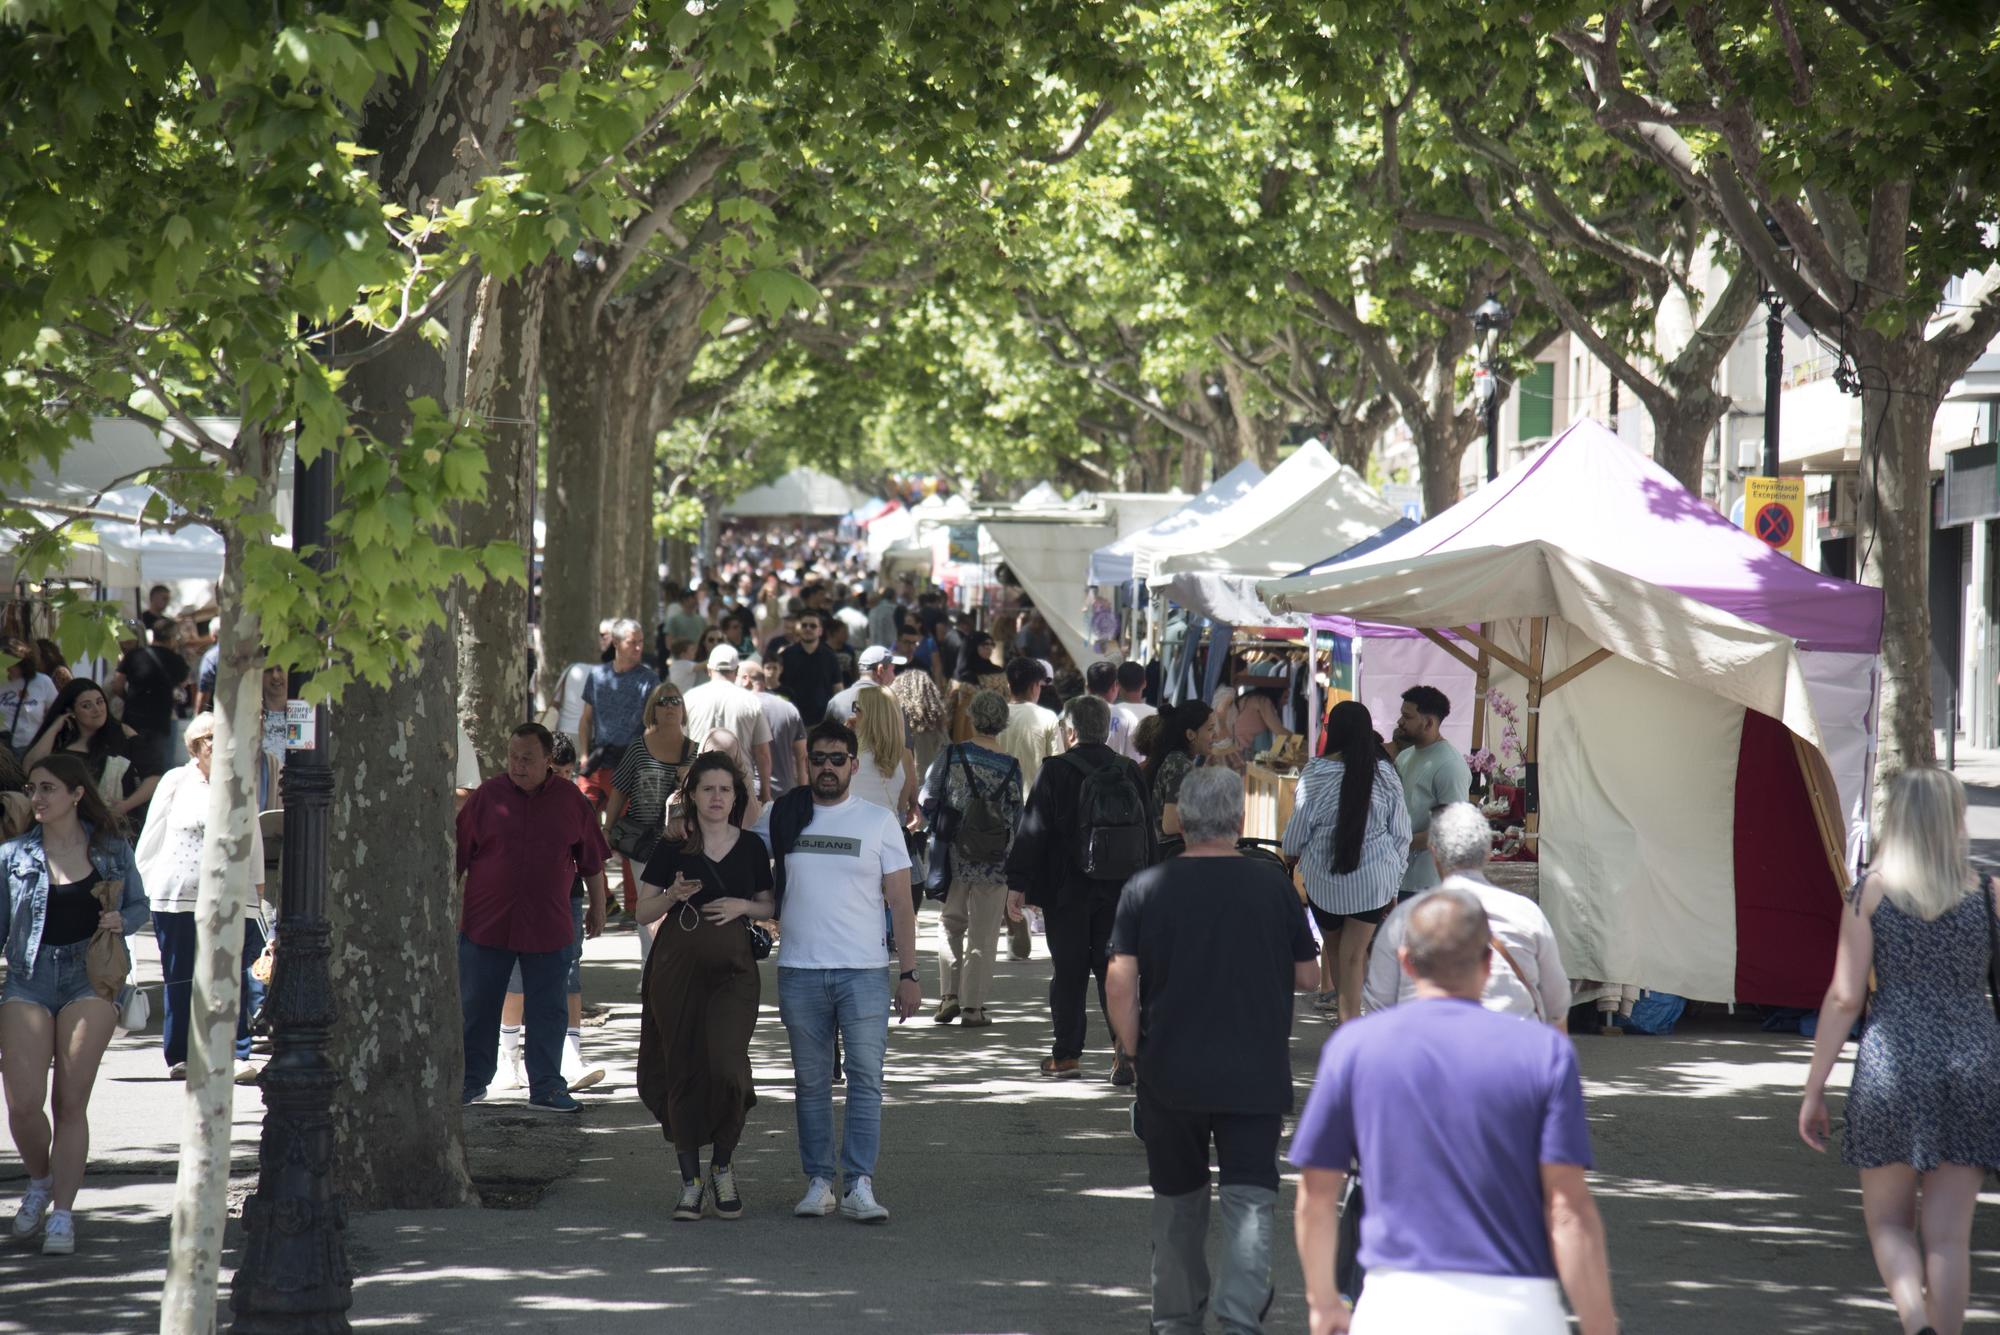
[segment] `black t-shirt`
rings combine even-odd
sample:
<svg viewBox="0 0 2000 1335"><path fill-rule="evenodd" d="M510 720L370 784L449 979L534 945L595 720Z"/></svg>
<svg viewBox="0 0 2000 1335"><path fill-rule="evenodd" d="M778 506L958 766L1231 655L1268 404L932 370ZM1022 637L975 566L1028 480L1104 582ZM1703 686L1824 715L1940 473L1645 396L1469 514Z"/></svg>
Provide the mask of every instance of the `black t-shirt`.
<svg viewBox="0 0 2000 1335"><path fill-rule="evenodd" d="M94 934L103 909L93 892L99 880L94 876L83 881L65 884L51 884L41 944L45 948L71 945L86 941Z"/></svg>
<svg viewBox="0 0 2000 1335"><path fill-rule="evenodd" d="M143 646L128 653L117 666L126 681L123 723L141 733L164 734L170 729L175 691L189 676L188 666L180 655L159 646Z"/></svg>
<svg viewBox="0 0 2000 1335"><path fill-rule="evenodd" d="M751 899L775 886L768 848L756 834L742 830L735 845L719 861L709 859L699 849L661 841L647 863L642 876L644 883L664 888L671 885L677 872L690 880L702 882L704 888L687 902L697 907L720 898Z"/></svg>
<svg viewBox="0 0 2000 1335"><path fill-rule="evenodd" d="M810 653L801 644L793 644L784 649L780 658L781 669L780 690L799 710L802 718L817 721L824 718L830 700L842 687L839 657L823 641Z"/></svg>
<svg viewBox="0 0 2000 1335"><path fill-rule="evenodd" d="M1136 874L1122 891L1110 943L1111 954L1136 956L1140 973L1141 1037L1137 1058L1139 1077L1149 1095L1175 1110L1247 1114L1283 1114L1293 1107L1289 1038L1292 1020L1294 964L1317 956L1303 905L1289 879L1274 865L1260 858L1177 858Z"/></svg>

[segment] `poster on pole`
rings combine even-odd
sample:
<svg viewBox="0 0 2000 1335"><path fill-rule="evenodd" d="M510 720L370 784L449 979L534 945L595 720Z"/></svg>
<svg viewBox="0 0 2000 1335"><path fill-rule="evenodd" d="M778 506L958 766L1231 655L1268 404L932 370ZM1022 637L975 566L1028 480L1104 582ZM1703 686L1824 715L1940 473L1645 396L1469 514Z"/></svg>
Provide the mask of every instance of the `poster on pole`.
<svg viewBox="0 0 2000 1335"><path fill-rule="evenodd" d="M979 526L975 524L951 524L947 526L947 561L956 564L972 564L980 562Z"/></svg>
<svg viewBox="0 0 2000 1335"><path fill-rule="evenodd" d="M1743 528L1765 544L1797 561L1802 557L1804 497L1804 480L1800 477L1746 477L1743 511Z"/></svg>

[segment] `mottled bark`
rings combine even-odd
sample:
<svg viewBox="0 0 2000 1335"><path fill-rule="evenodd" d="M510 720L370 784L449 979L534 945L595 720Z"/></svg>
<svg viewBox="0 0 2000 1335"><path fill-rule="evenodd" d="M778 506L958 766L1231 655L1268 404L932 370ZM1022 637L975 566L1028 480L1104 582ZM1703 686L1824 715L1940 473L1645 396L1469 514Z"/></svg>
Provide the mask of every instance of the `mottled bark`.
<svg viewBox="0 0 2000 1335"><path fill-rule="evenodd" d="M532 554L534 496L538 443L539 351L543 274L535 270L505 285L488 279L481 287L470 343L469 393L474 410L485 420L487 437L487 493L483 502L464 506L460 516L461 542L469 547L510 540ZM459 715L477 753L481 775L493 775L503 768L510 729L530 715L528 661L530 648L528 572L524 567L511 582L496 571L481 588L456 590L460 615L455 627L459 677Z"/></svg>
<svg viewBox="0 0 2000 1335"><path fill-rule="evenodd" d="M264 653L258 617L244 605L246 541L239 527L224 520L225 555L218 597L220 628L208 807L195 916L196 950L192 994L192 1024L182 1130L160 1328L163 1335L208 1335L216 1326L216 1294L228 1212L228 1182L232 1151L236 1030L241 1006L240 982L246 905L252 886L263 883L263 866L252 866L252 830L257 817L256 776L262 741L261 686ZM254 491L244 504L244 514L269 513L275 492L281 441L274 435L238 441Z"/></svg>

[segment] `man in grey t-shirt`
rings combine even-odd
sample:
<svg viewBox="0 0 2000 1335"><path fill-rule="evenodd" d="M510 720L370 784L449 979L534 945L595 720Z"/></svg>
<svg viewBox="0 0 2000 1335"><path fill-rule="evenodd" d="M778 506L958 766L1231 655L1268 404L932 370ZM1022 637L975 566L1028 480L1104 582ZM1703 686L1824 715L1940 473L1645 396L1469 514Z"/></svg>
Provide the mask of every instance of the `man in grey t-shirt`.
<svg viewBox="0 0 2000 1335"><path fill-rule="evenodd" d="M1466 761L1455 746L1442 738L1440 729L1451 708L1447 697L1435 687L1421 684L1403 693L1396 737L1405 744L1395 761L1403 786L1412 832L1409 861L1399 896L1407 896L1436 885L1440 879L1429 851L1429 829L1432 813L1448 805L1467 801L1472 777Z"/></svg>

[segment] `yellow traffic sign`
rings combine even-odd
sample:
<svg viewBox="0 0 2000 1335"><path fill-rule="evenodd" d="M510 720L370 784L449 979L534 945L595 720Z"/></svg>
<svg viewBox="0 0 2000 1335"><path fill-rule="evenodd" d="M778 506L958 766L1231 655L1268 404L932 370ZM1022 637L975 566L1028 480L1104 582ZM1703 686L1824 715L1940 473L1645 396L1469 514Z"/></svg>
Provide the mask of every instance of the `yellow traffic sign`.
<svg viewBox="0 0 2000 1335"><path fill-rule="evenodd" d="M1745 479L1743 528L1761 541L1795 560L1801 560L1804 511L1804 480L1799 477L1754 477Z"/></svg>

